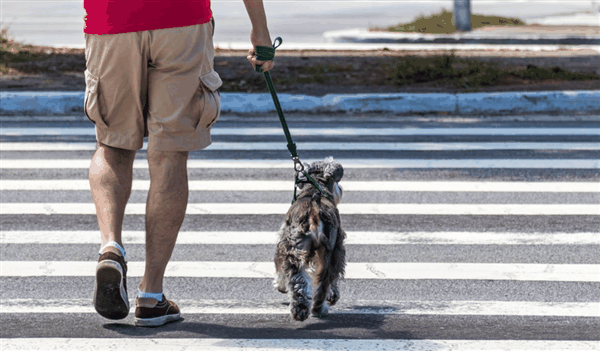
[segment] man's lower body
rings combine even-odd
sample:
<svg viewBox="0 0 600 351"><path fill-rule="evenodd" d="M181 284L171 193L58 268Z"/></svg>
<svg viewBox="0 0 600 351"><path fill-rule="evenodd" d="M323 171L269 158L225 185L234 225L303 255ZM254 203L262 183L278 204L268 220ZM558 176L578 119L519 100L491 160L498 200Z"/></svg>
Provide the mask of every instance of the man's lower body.
<svg viewBox="0 0 600 351"><path fill-rule="evenodd" d="M157 326L180 318L179 307L163 295L163 277L185 215L188 197L187 160L189 151L202 149L211 144L210 130L220 114L220 96L218 91L221 81L213 66L214 55L212 39L213 23L194 26L110 35L86 35L86 84L85 107L86 115L95 124L98 148L93 157L89 171L89 179L101 234L101 246L94 291L94 305L99 314L110 319L121 319L126 317L130 309L126 284L127 267L122 231L125 208L132 188L133 168L136 151L142 148L144 137L148 137L147 157L150 176L150 186L146 206L146 255L145 270L137 292L135 324L141 326Z"/></svg>

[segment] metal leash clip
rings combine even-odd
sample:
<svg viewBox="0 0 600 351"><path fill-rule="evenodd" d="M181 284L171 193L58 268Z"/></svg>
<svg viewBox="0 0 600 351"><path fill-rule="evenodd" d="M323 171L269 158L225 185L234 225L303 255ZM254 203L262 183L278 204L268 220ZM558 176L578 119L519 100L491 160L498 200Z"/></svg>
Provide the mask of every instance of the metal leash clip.
<svg viewBox="0 0 600 351"><path fill-rule="evenodd" d="M294 170L297 172L302 172L304 171L304 167L302 163L299 159L299 157L293 157L294 166Z"/></svg>

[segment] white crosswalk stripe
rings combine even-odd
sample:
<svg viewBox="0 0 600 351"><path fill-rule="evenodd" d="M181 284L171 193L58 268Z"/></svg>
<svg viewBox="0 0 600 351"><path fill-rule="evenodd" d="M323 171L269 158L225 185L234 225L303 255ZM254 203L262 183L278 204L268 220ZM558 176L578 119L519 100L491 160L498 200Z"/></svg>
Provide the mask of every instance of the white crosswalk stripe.
<svg viewBox="0 0 600 351"><path fill-rule="evenodd" d="M346 245L420 245L424 244L433 245L600 245L600 235L596 233L501 233L479 232L367 232L347 231ZM215 231L199 232L181 231L178 236L177 243L181 244L218 245L272 245L276 243L277 233L253 231L249 232ZM0 233L0 242L8 244L98 244L97 231L73 231L5 231ZM129 244L145 244L145 231L123 231L122 236L123 240Z"/></svg>
<svg viewBox="0 0 600 351"><path fill-rule="evenodd" d="M302 145L303 150L318 150L335 151L346 150L369 151L434 151L479 150L600 150L600 145L596 143L583 143L571 142L565 143L545 142L482 142L460 143L455 142L439 143L424 143L420 142L404 143L368 143L364 142L358 143L321 143L307 142ZM97 143L9 143L0 143L0 151L95 151ZM286 144L271 142L214 142L206 150L223 150L252 151L287 150ZM147 149L146 143L143 149Z"/></svg>
<svg viewBox="0 0 600 351"><path fill-rule="evenodd" d="M20 350L59 350L63 351L88 350L113 350L118 349L158 351L171 350L175 351L192 350L220 351L225 350L269 350L273 351L304 350L358 351L371 350L405 350L422 351L433 350L440 351L463 350L491 351L506 350L537 351L542 350L570 350L585 351L598 350L597 342L593 341L561 341L551 340L547 341L531 340L402 340L376 339L371 340L319 339L208 339L200 339L196 338L182 339L159 338L145 339L118 339L94 338L85 339L77 338L51 338L39 339L24 338L20 339L0 339L5 351Z"/></svg>
<svg viewBox="0 0 600 351"><path fill-rule="evenodd" d="M361 315L371 314L384 315L477 315L512 316L560 316L583 317L600 317L600 302L571 302L567 303L547 302L512 301L374 301L354 301L352 308L348 306L337 308L335 313ZM185 310L186 314L288 314L287 308L278 303L261 303L233 300L190 300L182 299L177 302ZM91 299L56 299L52 300L14 299L1 301L0 307L4 313L95 313ZM372 307L375 302L385 307ZM132 305L131 312L136 309Z"/></svg>
<svg viewBox="0 0 600 351"><path fill-rule="evenodd" d="M600 169L600 159L339 159L335 158L348 169L381 168L402 168L407 169L418 168L433 169L440 168L493 169L497 168L518 169L591 169L595 170ZM206 168L211 169L217 168L230 169L291 169L289 161L280 160L203 160L192 159L188 161L188 169ZM89 169L91 160L76 159L2 159L0 163L0 169ZM134 169L147 169L148 165L146 160L136 160L133 165ZM316 159L303 159L304 162L314 162Z"/></svg>
<svg viewBox="0 0 600 351"><path fill-rule="evenodd" d="M378 262L368 263L349 262L346 268L346 279L413 279L492 280L537 281L600 282L600 265L571 264L567 265L547 264L499 264L469 263L385 263ZM186 262L170 261L165 276L170 277L206 277L229 278L273 278L275 270L274 264L270 262ZM80 276L94 276L96 262L52 261L4 261L1 269L2 275L6 277L61 276L75 277ZM144 270L144 262L128 262L128 277L142 277Z"/></svg>
<svg viewBox="0 0 600 351"><path fill-rule="evenodd" d="M595 193L600 192L600 183L594 182L489 182L477 181L471 182L451 181L447 182L433 181L348 181L343 183L344 191L361 192L381 191L426 192L508 192L577 193ZM243 180L229 181L207 180L202 181L190 180L189 185L189 191L290 191L290 181L259 181ZM9 190L82 190L89 191L89 181L85 180L3 180L0 184L0 191ZM132 190L149 190L150 181L134 180L132 186Z"/></svg>
<svg viewBox="0 0 600 351"><path fill-rule="evenodd" d="M433 135L457 135L461 136L472 135L519 136L525 135L530 136L542 135L547 136L570 136L574 135L585 136L600 136L600 128L479 128L475 127L471 128L409 128L290 128L290 132L294 137L309 136L408 136ZM37 128L33 127L19 128L5 127L0 131L0 135L6 136L51 135L61 136L84 135L95 135L95 129L90 127L82 128L71 127L65 128ZM241 136L245 135L278 136L282 135L282 129L278 127L272 128L225 128L217 126L211 130L211 135L228 135Z"/></svg>
<svg viewBox="0 0 600 351"><path fill-rule="evenodd" d="M177 244L192 247L198 254L172 260L166 269L167 284L185 284L187 292L172 291L171 296L183 310L183 324L209 330L214 327L225 332L195 335L176 326L146 340L131 330L121 334L110 325L98 336L88 330L102 329L89 297L96 264L94 255L87 260L56 255L56 248L96 252L100 237L96 227L76 223L85 215L92 219L97 211L89 199L89 182L68 172L86 173L91 160L73 152L94 151L95 145L89 142L93 127L8 127L0 130L0 169L10 175L0 180L0 191L7 195L0 204L3 227L0 238L3 255L0 271L3 293L0 311L11 331L0 334L1 350L111 350L115 349L148 350L395 350L399 349L420 350L600 350L599 337L588 332L600 324L600 262L588 253L600 248L599 232L576 223L599 220L600 205L589 198L600 193L600 184L594 176L571 179L558 172L600 171L599 146L594 137L600 136L600 128L550 127L352 128L329 125L317 128L291 128L294 137L337 136L344 142L298 142L299 150L356 152L357 157L337 158L344 166L347 179L342 180L343 192L359 192L373 201L339 204L342 220L361 218L367 230L345 226L349 256L341 300L331 311L333 319L309 319L304 330L289 320L288 298L275 292L270 283L275 273L273 261L232 256L229 248L255 253L268 247L273 253L280 221L289 207L290 180L249 178L245 170L280 169L292 171L291 160L263 158L261 153L285 149L284 142L215 142L210 148L235 155L220 159L189 159L188 169L228 171L229 178L190 179L189 190L207 196L206 202L189 202L186 220L197 216L200 227L181 229ZM516 201L479 203L378 203L376 192L422 194L469 193L483 197L504 195ZM540 158L490 156L486 158L378 158L378 151L456 152L509 153L513 150L544 151ZM122 236L127 249L145 243L145 234L139 220L145 213L145 203L128 203L125 229ZM282 203L230 201L212 202L210 196L252 191L282 194ZM446 262L443 254L439 261L409 261L380 254L401 248L417 252L454 252L458 257ZM215 127L214 136L281 136L281 129L268 127ZM552 141L461 141L462 136L553 137ZM268 229L241 226L226 219L235 216L246 216L258 222L272 215L279 219ZM399 172L397 176L377 180L351 179L353 170ZM501 180L467 177L471 170L521 172L519 177L504 176ZM144 273L144 262L134 257L128 263L128 277L135 283ZM452 141L421 142L389 141L395 137L453 136ZM407 289L427 289L427 296L402 296L394 291L405 284ZM441 175L436 179L402 179L409 170ZM547 328L558 325L561 330L579 327L578 334L570 338L567 331L548 337ZM507 253L512 250L533 253L532 261L523 262ZM492 221L526 223L505 231L491 225ZM483 225L467 230L455 228L457 222L479 220ZM134 179L133 191L148 191L150 181ZM449 224L435 230L423 229L434 217ZM255 150L257 159L238 159L236 151ZM349 323L353 334L342 334L343 318L363 318ZM528 203L528 197L542 198L548 194L556 194L548 203ZM529 176L532 170L556 172L557 177ZM477 251L484 259L474 262L459 255ZM392 226L412 218L411 230L399 230ZM137 159L134 164L135 170L147 170L147 160ZM45 178L48 171L68 174L62 179ZM31 324L20 337L13 337L17 326ZM81 334L74 327L65 332L61 325L82 323ZM449 170L465 173L459 180L443 174ZM365 261L351 257L359 248L368 257ZM514 324L510 332L497 329L497 323ZM473 335L449 333L467 327ZM390 229L381 229L378 222L391 221ZM341 335L312 327L329 329L329 322ZM83 142L61 137L88 137ZM19 200L19 194L30 194L27 201ZM561 196L571 196L570 201L555 201ZM65 194L83 196L80 202ZM67 283L72 292L56 286ZM36 152L53 152L50 158ZM575 262L572 252L583 256ZM573 136L589 138L575 142ZM27 142L14 141L26 135ZM43 135L46 141L31 141ZM416 332L414 338L402 331ZM539 229L541 222L552 223ZM576 225L562 225L563 220Z"/></svg>
<svg viewBox="0 0 600 351"><path fill-rule="evenodd" d="M571 204L433 204L342 204L338 206L340 214L413 215L532 215L600 215L600 205ZM286 203L276 204L272 203L187 203L186 215L258 215L285 214L290 206ZM40 214L44 215L59 214L95 215L96 211L94 204L84 203L5 203L0 206L0 211L4 214ZM131 215L145 215L146 204L136 203L128 203L125 213Z"/></svg>

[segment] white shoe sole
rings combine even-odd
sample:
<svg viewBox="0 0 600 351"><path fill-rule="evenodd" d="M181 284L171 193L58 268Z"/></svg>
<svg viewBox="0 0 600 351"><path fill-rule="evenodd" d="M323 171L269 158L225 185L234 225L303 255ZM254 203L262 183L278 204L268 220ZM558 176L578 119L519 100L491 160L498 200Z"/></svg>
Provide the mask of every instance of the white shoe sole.
<svg viewBox="0 0 600 351"><path fill-rule="evenodd" d="M141 327L154 327L161 326L169 322L177 321L181 318L180 313L176 314L166 315L161 317L149 318L140 318L134 317L134 325Z"/></svg>
<svg viewBox="0 0 600 351"><path fill-rule="evenodd" d="M123 270L121 266L118 262L111 260L105 260L97 264L96 271L96 276L94 290L94 297L93 301L96 311L105 318L112 319L122 319L126 317L129 312L130 307L127 294L124 287L123 276Z"/></svg>

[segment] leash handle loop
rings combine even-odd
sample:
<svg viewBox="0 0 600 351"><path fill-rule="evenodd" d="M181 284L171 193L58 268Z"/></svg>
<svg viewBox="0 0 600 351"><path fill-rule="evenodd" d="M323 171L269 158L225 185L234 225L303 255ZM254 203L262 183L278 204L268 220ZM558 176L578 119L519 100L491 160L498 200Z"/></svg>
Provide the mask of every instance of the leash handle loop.
<svg viewBox="0 0 600 351"><path fill-rule="evenodd" d="M275 56L275 51L282 43L282 37L277 37L273 43L272 47L266 46L255 46L256 58L259 61L272 61ZM259 73L263 73L262 69L262 65L256 65L255 71Z"/></svg>

